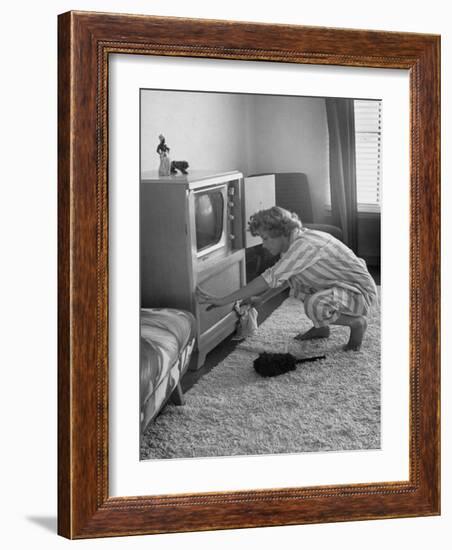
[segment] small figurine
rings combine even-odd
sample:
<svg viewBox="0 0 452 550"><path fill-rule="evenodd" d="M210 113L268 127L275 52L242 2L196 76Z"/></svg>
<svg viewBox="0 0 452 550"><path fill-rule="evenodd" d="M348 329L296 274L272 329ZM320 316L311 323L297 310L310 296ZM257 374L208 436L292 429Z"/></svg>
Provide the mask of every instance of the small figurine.
<svg viewBox="0 0 452 550"><path fill-rule="evenodd" d="M187 174L187 168L189 167L189 163L186 161L172 161L171 164L171 174L176 174L178 169L182 174Z"/></svg>
<svg viewBox="0 0 452 550"><path fill-rule="evenodd" d="M170 176L170 160L168 156L170 149L166 144L164 135L160 134L159 137L160 142L157 148L157 152L160 157L159 176Z"/></svg>

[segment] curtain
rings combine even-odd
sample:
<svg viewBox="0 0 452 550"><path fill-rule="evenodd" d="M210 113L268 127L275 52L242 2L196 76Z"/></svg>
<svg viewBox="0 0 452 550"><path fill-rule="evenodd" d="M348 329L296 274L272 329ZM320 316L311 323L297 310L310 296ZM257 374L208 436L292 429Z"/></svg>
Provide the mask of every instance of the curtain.
<svg viewBox="0 0 452 550"><path fill-rule="evenodd" d="M354 108L354 99L332 98L326 98L326 107L329 136L329 158L331 197L333 224L342 228L344 243L357 253L357 201L356 178L355 133Z"/></svg>

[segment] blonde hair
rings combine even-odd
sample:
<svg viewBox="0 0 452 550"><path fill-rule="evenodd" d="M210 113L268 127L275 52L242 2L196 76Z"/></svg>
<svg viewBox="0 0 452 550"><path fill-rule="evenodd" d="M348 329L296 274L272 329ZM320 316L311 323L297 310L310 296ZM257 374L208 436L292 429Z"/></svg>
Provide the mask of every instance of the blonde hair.
<svg viewBox="0 0 452 550"><path fill-rule="evenodd" d="M297 214L296 214L278 206L275 206L269 209L259 211L251 216L248 224L250 233L254 236L260 235L262 231L266 232L270 237L289 236L294 229L302 229L302 224Z"/></svg>

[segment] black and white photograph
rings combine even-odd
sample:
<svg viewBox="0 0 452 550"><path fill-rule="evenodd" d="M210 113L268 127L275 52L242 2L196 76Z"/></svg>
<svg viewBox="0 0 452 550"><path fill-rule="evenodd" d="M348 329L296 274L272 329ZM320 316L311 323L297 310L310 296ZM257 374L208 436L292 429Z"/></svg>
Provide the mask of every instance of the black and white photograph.
<svg viewBox="0 0 452 550"><path fill-rule="evenodd" d="M381 449L381 338L380 334L382 170L382 100L378 98L320 97L150 89L140 89L140 460L376 450Z"/></svg>
<svg viewBox="0 0 452 550"><path fill-rule="evenodd" d="M452 322L452 240L452 101L452 22L446 2L394 1L261 2L190 0L50 0L44 3L17 1L3 6L2 163L1 233L2 237L1 362L5 376L2 386L2 537L4 548L110 550L123 546L130 550L247 550L303 547L318 550L376 550L401 545L411 550L448 549L452 535L451 402Z"/></svg>

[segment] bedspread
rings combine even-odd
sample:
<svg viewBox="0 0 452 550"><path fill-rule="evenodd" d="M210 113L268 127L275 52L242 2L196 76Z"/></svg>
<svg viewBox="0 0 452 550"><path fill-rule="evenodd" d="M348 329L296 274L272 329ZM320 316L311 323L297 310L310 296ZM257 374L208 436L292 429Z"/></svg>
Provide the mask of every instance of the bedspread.
<svg viewBox="0 0 452 550"><path fill-rule="evenodd" d="M176 387L188 365L195 342L195 321L192 314L181 310L162 308L156 309L141 309L140 384L141 426L143 431L150 421L155 417Z"/></svg>

